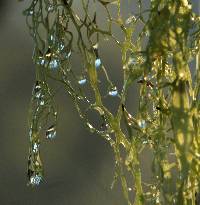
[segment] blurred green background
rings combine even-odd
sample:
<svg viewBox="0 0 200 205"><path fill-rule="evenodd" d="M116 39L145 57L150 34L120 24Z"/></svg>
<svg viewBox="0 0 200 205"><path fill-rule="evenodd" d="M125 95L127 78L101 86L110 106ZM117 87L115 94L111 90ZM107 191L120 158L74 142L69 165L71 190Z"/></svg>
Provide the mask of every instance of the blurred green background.
<svg viewBox="0 0 200 205"><path fill-rule="evenodd" d="M110 146L100 137L90 133L84 128L74 107L73 103L68 95L60 95L58 99L59 112L59 120L58 135L55 141L49 142L44 141L41 146L41 152L45 173L45 179L41 186L33 188L25 186L27 182L26 173L28 146L28 135L27 118L30 98L35 77L34 70L34 66L31 58L32 54L33 44L28 32L22 12L25 7L26 9L27 2L20 3L16 1L0 1L0 100L1 107L0 110L0 126L1 130L0 139L0 205L101 205L126 205L122 195L120 185L117 183L114 189L110 191L110 186L113 180L114 166L114 158ZM113 69L117 69L112 73L117 83L120 76L120 53L113 50L109 44L103 50L106 62ZM138 107L133 93L130 93L129 103L132 110ZM198 1L194 1L196 11L198 7ZM143 167L144 171L147 168Z"/></svg>

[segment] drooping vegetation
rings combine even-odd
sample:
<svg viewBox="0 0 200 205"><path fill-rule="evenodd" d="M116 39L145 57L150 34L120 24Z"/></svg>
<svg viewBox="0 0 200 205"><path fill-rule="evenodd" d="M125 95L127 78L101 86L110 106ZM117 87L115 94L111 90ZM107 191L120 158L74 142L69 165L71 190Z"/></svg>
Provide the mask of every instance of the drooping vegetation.
<svg viewBox="0 0 200 205"><path fill-rule="evenodd" d="M128 205L157 204L197 205L200 186L200 178L199 174L200 164L200 138L199 118L200 106L199 102L200 72L200 55L199 51L200 29L200 17L193 12L192 5L188 0L132 0L127 1L113 0L33 0L30 5L24 12L27 19L27 25L34 42L33 60L36 68L36 81L33 89L29 115L30 139L28 162L28 180L30 185L39 185L43 178L43 167L40 158L40 138L44 135L50 140L56 137L57 113L54 99L56 92L51 85L52 80L63 86L64 90L72 99L83 123L90 131L99 135L110 143L115 157L115 171L114 182L120 179L125 199ZM99 48L104 41L113 41L121 52L121 58L123 77L123 85L120 90L113 82L113 77L108 74L108 68L104 64L100 55ZM144 181L141 167L144 162L140 156L146 148L153 154L151 183ZM135 84L139 85L139 102L137 114L131 113L127 106L127 95ZM119 104L115 114L103 103L109 98L113 98ZM88 116L91 111L99 114L99 126L95 126ZM73 56L80 59L81 65L79 70L74 68L72 60ZM121 8L125 5L133 9L131 13L122 14ZM122 39L117 37L115 29L116 27L121 31ZM102 26L101 13L107 16Z"/></svg>

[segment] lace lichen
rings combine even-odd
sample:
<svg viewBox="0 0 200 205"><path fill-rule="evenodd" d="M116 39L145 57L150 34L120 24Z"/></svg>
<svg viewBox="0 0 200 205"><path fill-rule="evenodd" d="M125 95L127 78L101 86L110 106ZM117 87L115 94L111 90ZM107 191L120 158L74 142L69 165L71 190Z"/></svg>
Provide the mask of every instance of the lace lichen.
<svg viewBox="0 0 200 205"><path fill-rule="evenodd" d="M125 197L128 205L161 204L196 205L200 187L199 164L200 152L200 114L199 98L200 76L200 54L199 50L200 32L200 17L193 12L191 3L187 0L150 0L148 9L145 5L143 0L131 1L109 0L33 0L29 7L24 12L29 30L34 42L33 60L36 67L36 82L33 89L29 115L30 139L30 144L28 162L28 180L30 185L38 185L43 179L43 167L40 158L40 138L45 128L47 139L52 139L56 137L57 114L54 98L56 92L52 87L49 80L52 79L63 86L65 90L73 100L76 108L84 124L91 132L96 133L109 142L113 150L115 158L115 180L120 179ZM99 53L99 46L106 40L112 40L121 51L121 57L123 76L123 86L121 90L114 84L110 77ZM148 183L143 180L141 166L145 162L140 159L141 151L147 148L153 153L152 168L152 182ZM137 115L133 116L127 106L127 93L136 81L140 87L139 104ZM111 112L104 102L109 96L116 99L118 106L116 113ZM101 120L101 127L95 127L88 117L90 111L98 112ZM80 56L82 70L75 71L72 61L72 55ZM127 4L135 11L127 16L122 16L122 4ZM114 29L117 25L123 35L123 39L116 38ZM100 79L102 75L105 79L104 85L107 89L107 95L101 90ZM100 12L104 12L107 16L103 27L99 19ZM191 63L196 65L195 73L192 73ZM79 12L74 6L78 2ZM131 198L134 193L134 202Z"/></svg>

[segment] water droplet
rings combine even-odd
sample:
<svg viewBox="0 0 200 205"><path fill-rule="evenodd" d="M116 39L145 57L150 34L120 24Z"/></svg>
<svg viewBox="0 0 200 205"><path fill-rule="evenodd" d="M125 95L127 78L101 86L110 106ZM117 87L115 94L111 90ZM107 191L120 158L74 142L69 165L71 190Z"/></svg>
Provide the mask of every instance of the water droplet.
<svg viewBox="0 0 200 205"><path fill-rule="evenodd" d="M93 133L95 130L95 128L88 122L86 123L89 128L91 133Z"/></svg>
<svg viewBox="0 0 200 205"><path fill-rule="evenodd" d="M42 57L38 57L37 61L36 62L37 66L38 65L44 66L45 64L45 59Z"/></svg>
<svg viewBox="0 0 200 205"><path fill-rule="evenodd" d="M70 51L65 53L65 58L68 59L70 58L72 53L71 50Z"/></svg>
<svg viewBox="0 0 200 205"><path fill-rule="evenodd" d="M100 57L99 59L98 57L95 61L95 67L98 68L100 67L101 63Z"/></svg>
<svg viewBox="0 0 200 205"><path fill-rule="evenodd" d="M33 10L30 10L29 13L29 15L33 15Z"/></svg>
<svg viewBox="0 0 200 205"><path fill-rule="evenodd" d="M56 136L56 129L54 125L53 125L51 126L50 126L46 132L46 138L49 139L54 139Z"/></svg>
<svg viewBox="0 0 200 205"><path fill-rule="evenodd" d="M53 39L55 39L53 35L50 35L50 40L53 41L55 40Z"/></svg>
<svg viewBox="0 0 200 205"><path fill-rule="evenodd" d="M128 66L135 65L137 64L137 59L134 57L130 57L128 61Z"/></svg>
<svg viewBox="0 0 200 205"><path fill-rule="evenodd" d="M33 145L33 152L36 153L39 151L39 144L35 143Z"/></svg>
<svg viewBox="0 0 200 205"><path fill-rule="evenodd" d="M145 145L146 144L148 144L148 140L145 140L141 143Z"/></svg>
<svg viewBox="0 0 200 205"><path fill-rule="evenodd" d="M84 85L87 81L86 78L83 78L78 81L78 82L80 85Z"/></svg>
<svg viewBox="0 0 200 205"><path fill-rule="evenodd" d="M40 98L42 93L41 91L42 91L40 84L40 82L38 81L36 81L35 86L33 92L33 93L36 98Z"/></svg>
<svg viewBox="0 0 200 205"><path fill-rule="evenodd" d="M130 188L129 186L128 191L131 192L132 190L131 186Z"/></svg>
<svg viewBox="0 0 200 205"><path fill-rule="evenodd" d="M65 49L65 45L62 41L59 45L59 49L58 47L59 51L63 51L64 47Z"/></svg>
<svg viewBox="0 0 200 205"><path fill-rule="evenodd" d="M52 59L49 64L49 68L53 70L56 70L59 66L59 60L57 59Z"/></svg>
<svg viewBox="0 0 200 205"><path fill-rule="evenodd" d="M156 198L156 204L160 204L160 200L158 195Z"/></svg>
<svg viewBox="0 0 200 205"><path fill-rule="evenodd" d="M42 107L45 103L45 101L43 100L42 101L41 99L40 104Z"/></svg>
<svg viewBox="0 0 200 205"><path fill-rule="evenodd" d="M31 139L32 136L32 132L33 134L32 128L30 128L29 132L29 136Z"/></svg>
<svg viewBox="0 0 200 205"><path fill-rule="evenodd" d="M116 87L113 87L109 92L108 94L111 96L113 96L113 97L118 95L118 92Z"/></svg>
<svg viewBox="0 0 200 205"><path fill-rule="evenodd" d="M98 48L98 43L96 43L93 47L93 49L97 50Z"/></svg>
<svg viewBox="0 0 200 205"><path fill-rule="evenodd" d="M125 23L128 25L128 24L133 23L136 21L136 17L134 16L130 16L130 17L126 19Z"/></svg>
<svg viewBox="0 0 200 205"><path fill-rule="evenodd" d="M51 51L50 46L46 52L45 56L48 58L50 58L52 54Z"/></svg>
<svg viewBox="0 0 200 205"><path fill-rule="evenodd" d="M143 129L147 128L146 127L146 123L145 120L139 120L138 122L138 126Z"/></svg>
<svg viewBox="0 0 200 205"><path fill-rule="evenodd" d="M52 12L54 9L55 8L51 5L49 5L47 9L49 11L47 12Z"/></svg>
<svg viewBox="0 0 200 205"><path fill-rule="evenodd" d="M23 13L23 15L30 16L32 16L34 12L35 11L31 10L32 9L34 9L32 8L30 9L25 10Z"/></svg>
<svg viewBox="0 0 200 205"><path fill-rule="evenodd" d="M42 177L38 175L34 175L36 176L31 176L30 181L31 184L34 185L39 185L42 180Z"/></svg>

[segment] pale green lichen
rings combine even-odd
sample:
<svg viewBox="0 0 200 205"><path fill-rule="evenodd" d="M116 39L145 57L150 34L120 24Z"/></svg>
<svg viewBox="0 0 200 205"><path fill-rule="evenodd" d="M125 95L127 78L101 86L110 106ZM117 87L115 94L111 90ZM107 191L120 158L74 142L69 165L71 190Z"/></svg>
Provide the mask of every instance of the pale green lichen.
<svg viewBox="0 0 200 205"><path fill-rule="evenodd" d="M73 100L76 108L83 122L90 131L98 134L109 142L113 150L115 158L115 180L120 179L125 197L129 205L160 204L195 205L199 194L200 184L199 168L200 146L199 96L200 78L200 68L199 64L200 58L199 48L200 32L200 17L192 11L192 6L188 0L150 0L150 8L145 8L142 0L125 2L118 0L85 0L79 1L79 6L82 10L81 14L76 12L75 5L76 1L70 0L34 0L24 13L27 17L27 24L35 44L33 59L36 66L36 81L31 102L30 121L30 143L28 163L28 176L30 185L38 185L43 175L43 171L39 153L40 136L43 129L47 129L46 135L51 132L54 139L56 133L57 115L54 100L54 91L50 87L49 79L53 79L62 85ZM123 76L123 88L121 92L111 80L98 52L98 46L108 39L113 40L121 51ZM152 167L153 178L151 183L146 183L143 179L141 165L146 162L141 160L140 155L145 148L150 149L153 154ZM126 106L128 91L136 81L140 87L139 105L137 114L133 116ZM104 104L104 99L99 82L99 75L105 75L108 95L120 100L117 111L114 115ZM97 129L87 117L87 112L92 111L98 112L105 126ZM71 57L76 52L80 55L82 69L78 74L74 72ZM126 17L123 16L121 10L122 4L127 4L131 7L137 8L137 12ZM106 28L101 28L99 21L99 14L103 9L107 15ZM117 38L113 29L114 25L119 27L123 36L123 41ZM88 84L92 90L94 97L89 96L82 85ZM196 62L196 70L192 79L191 62ZM133 203L130 197L133 193L129 190L134 190L135 197ZM138 25L142 28L139 33L136 29ZM39 179L36 184L32 177ZM81 104L85 104L85 109L82 108Z"/></svg>

